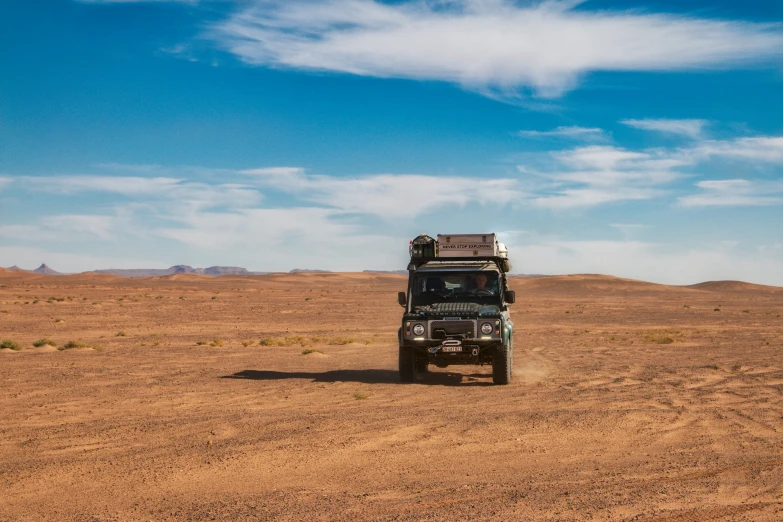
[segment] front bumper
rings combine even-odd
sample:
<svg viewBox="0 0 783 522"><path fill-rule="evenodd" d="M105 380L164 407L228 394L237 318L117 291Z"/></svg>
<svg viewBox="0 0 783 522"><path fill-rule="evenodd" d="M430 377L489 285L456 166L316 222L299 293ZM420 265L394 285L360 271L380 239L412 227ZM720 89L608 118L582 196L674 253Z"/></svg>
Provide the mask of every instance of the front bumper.
<svg viewBox="0 0 783 522"><path fill-rule="evenodd" d="M426 359L430 363L440 366L446 366L454 364L487 364L491 363L495 347L502 343L501 339L495 338L491 339L471 339L417 340L403 342L403 347L413 350L416 357L422 360Z"/></svg>

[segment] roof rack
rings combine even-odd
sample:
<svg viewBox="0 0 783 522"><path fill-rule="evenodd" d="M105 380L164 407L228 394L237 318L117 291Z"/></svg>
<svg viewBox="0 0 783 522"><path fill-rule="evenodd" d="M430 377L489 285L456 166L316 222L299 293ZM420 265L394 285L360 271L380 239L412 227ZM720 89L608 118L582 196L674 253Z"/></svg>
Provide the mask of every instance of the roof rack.
<svg viewBox="0 0 783 522"><path fill-rule="evenodd" d="M437 240L423 233L410 242L409 252L411 259L408 267L408 271L415 271L422 265L429 262L457 262L474 261L494 262L503 273L511 271L511 264L508 258L508 250L504 244L497 241L496 233L478 234L466 234L438 235Z"/></svg>

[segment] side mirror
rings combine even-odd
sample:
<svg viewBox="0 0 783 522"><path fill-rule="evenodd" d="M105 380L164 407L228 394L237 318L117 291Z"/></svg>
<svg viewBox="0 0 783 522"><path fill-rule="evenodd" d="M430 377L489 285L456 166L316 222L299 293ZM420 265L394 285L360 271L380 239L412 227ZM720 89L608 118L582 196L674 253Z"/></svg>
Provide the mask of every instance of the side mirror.
<svg viewBox="0 0 783 522"><path fill-rule="evenodd" d="M398 295L398 302L401 306L405 307L407 304L407 300L406 293L404 292L399 292Z"/></svg>
<svg viewBox="0 0 783 522"><path fill-rule="evenodd" d="M505 302L509 304L511 304L515 303L515 292L512 290L507 290L505 293Z"/></svg>

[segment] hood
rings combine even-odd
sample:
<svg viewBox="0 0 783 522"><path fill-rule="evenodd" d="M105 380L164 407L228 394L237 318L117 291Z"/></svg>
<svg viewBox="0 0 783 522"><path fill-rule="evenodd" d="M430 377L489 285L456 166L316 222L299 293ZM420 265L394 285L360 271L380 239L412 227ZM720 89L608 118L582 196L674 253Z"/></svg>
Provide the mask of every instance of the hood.
<svg viewBox="0 0 783 522"><path fill-rule="evenodd" d="M478 316L495 314L500 313L500 309L497 305L463 302L444 302L442 303L434 303L430 305L416 307L413 311L420 314L441 316L442 315L467 316Z"/></svg>

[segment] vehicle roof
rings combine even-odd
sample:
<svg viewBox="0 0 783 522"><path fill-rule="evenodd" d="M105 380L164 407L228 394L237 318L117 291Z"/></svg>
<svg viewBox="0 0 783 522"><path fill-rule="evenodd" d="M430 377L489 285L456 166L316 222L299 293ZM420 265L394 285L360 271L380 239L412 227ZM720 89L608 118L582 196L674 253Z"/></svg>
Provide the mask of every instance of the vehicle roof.
<svg viewBox="0 0 783 522"><path fill-rule="evenodd" d="M459 271L484 271L501 272L498 267L494 262L480 261L473 262L467 261L452 262L444 261L430 261L418 267L416 272L441 272L446 271L450 272Z"/></svg>

